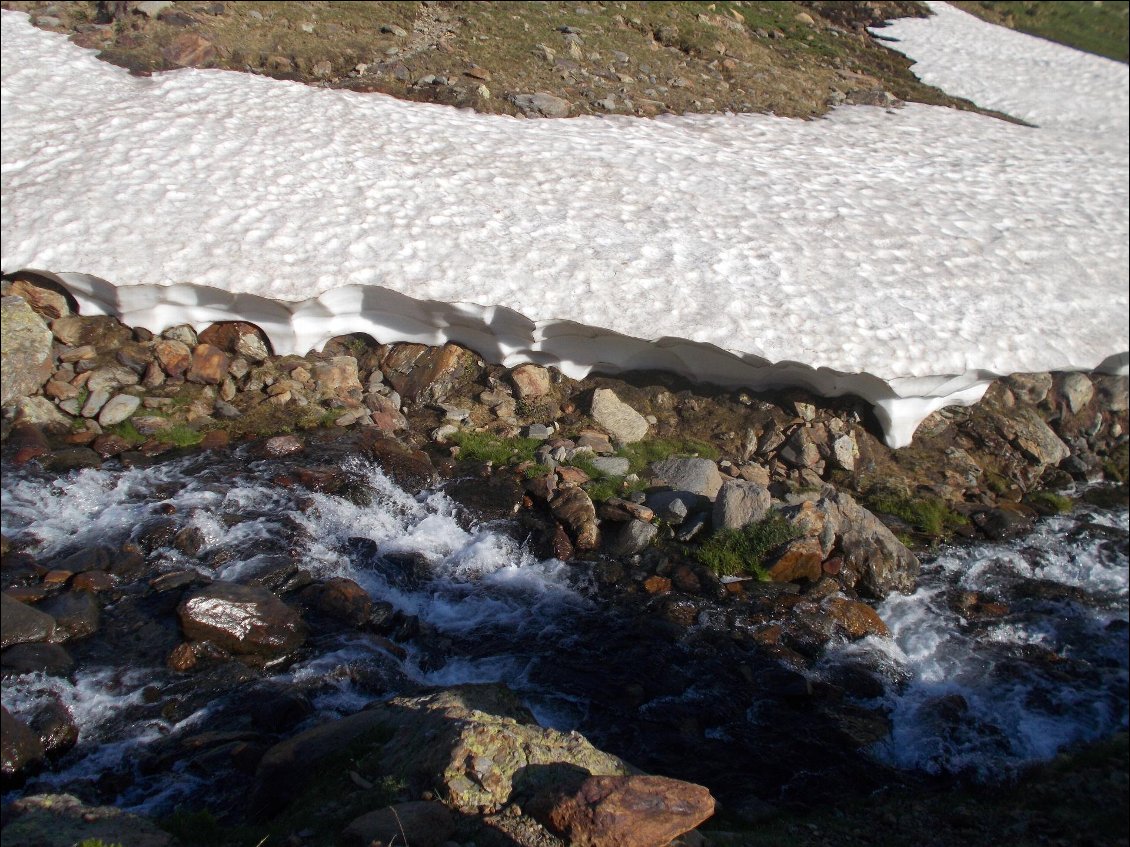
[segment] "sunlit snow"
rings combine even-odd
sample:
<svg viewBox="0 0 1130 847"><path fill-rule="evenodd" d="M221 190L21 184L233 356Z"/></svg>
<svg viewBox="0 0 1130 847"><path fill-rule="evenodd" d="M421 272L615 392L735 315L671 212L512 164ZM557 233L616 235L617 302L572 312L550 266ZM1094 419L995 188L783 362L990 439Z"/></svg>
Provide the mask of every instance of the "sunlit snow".
<svg viewBox="0 0 1130 847"><path fill-rule="evenodd" d="M988 25L940 4L936 16L882 29L923 78L1037 125L1023 126L976 114L914 104L895 110L846 106L815 122L753 115L531 120L492 116L227 72L184 70L139 79L55 35L36 30L21 13L3 12L2 268L57 271L88 313L106 311L149 329L240 317L262 324L279 352L304 351L345 332L366 331L381 341L460 342L499 362L552 362L574 377L597 368L657 367L726 384L757 388L799 383L823 394L855 393L873 403L891 445L907 444L920 419L943 404L976 402L994 374L1061 369L1126 369L1128 341L1128 67Z"/></svg>

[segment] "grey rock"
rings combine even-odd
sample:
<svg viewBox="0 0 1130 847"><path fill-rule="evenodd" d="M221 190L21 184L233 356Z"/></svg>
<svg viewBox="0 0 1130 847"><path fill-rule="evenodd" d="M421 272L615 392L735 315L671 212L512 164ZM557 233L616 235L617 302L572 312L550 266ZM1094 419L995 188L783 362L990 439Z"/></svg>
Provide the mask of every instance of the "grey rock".
<svg viewBox="0 0 1130 847"><path fill-rule="evenodd" d="M99 389L91 391L82 407L81 412L84 417L91 418L97 416L103 407L110 399L110 390L105 388L99 388Z"/></svg>
<svg viewBox="0 0 1130 847"><path fill-rule="evenodd" d="M1096 383L1104 404L1111 412L1123 412L1130 408L1130 380L1126 376L1114 375L1100 375L1095 378Z"/></svg>
<svg viewBox="0 0 1130 847"><path fill-rule="evenodd" d="M1050 373L1034 373L1032 374L1013 374L1006 379L1005 383L1018 401L1032 405L1039 404L1045 400L1053 385L1053 379Z"/></svg>
<svg viewBox="0 0 1130 847"><path fill-rule="evenodd" d="M811 468L821 460L819 449L811 439L811 434L808 427L799 427L789 437L779 452L780 458L797 468Z"/></svg>
<svg viewBox="0 0 1130 847"><path fill-rule="evenodd" d="M0 406L7 407L19 399L34 394L51 375L52 365L52 332L22 297L6 296L0 299Z"/></svg>
<svg viewBox="0 0 1130 847"><path fill-rule="evenodd" d="M1089 404L1094 395L1094 385L1086 375L1077 372L1065 375L1061 388L1062 393L1072 414L1077 414Z"/></svg>
<svg viewBox="0 0 1130 847"><path fill-rule="evenodd" d="M854 471L855 461L859 453L854 434L848 433L834 438L832 445L832 457L836 465L846 471Z"/></svg>
<svg viewBox="0 0 1130 847"><path fill-rule="evenodd" d="M161 11L174 7L174 3L169 0L143 0L143 2L138 2L134 7L135 13L141 14L153 19L157 18Z"/></svg>
<svg viewBox="0 0 1130 847"><path fill-rule="evenodd" d="M126 420L137 410L141 403L140 398L132 395L120 394L112 398L102 407L98 417L99 424L104 427L113 426Z"/></svg>
<svg viewBox="0 0 1130 847"><path fill-rule="evenodd" d="M559 97L545 93L519 94L511 96L511 100L518 109L528 116L533 117L562 118L568 116L570 109L569 102Z"/></svg>
<svg viewBox="0 0 1130 847"><path fill-rule="evenodd" d="M638 519L634 519L624 524L622 528L612 540L608 549L612 556L627 556L639 553L652 543L658 533L658 528L653 524Z"/></svg>
<svg viewBox="0 0 1130 847"><path fill-rule="evenodd" d="M713 524L716 529L739 529L763 519L769 512L771 505L771 495L765 486L738 479L724 481L715 501L713 511Z"/></svg>
<svg viewBox="0 0 1130 847"><path fill-rule="evenodd" d="M41 609L55 620L56 628L55 639L62 640L83 638L96 633L100 625L100 608L98 602L91 593L84 591L69 591L44 602Z"/></svg>
<svg viewBox="0 0 1130 847"><path fill-rule="evenodd" d="M185 324L168 328L161 333L161 337L170 340L177 341L186 346L190 350L194 348L198 343L198 336L195 330L189 325Z"/></svg>
<svg viewBox="0 0 1130 847"><path fill-rule="evenodd" d="M0 650L16 644L49 641L54 637L56 628L55 621L51 616L29 606L5 594L0 594Z"/></svg>
<svg viewBox="0 0 1130 847"><path fill-rule="evenodd" d="M655 482L666 485L675 490L692 492L713 500L722 486L723 480L715 461L703 458L669 458L650 464L647 475Z"/></svg>
<svg viewBox="0 0 1130 847"><path fill-rule="evenodd" d="M552 430L548 427L542 424L531 424L526 431L526 437L531 439L543 441L548 439L552 434Z"/></svg>
<svg viewBox="0 0 1130 847"><path fill-rule="evenodd" d="M113 391L118 388L139 384L140 380L139 375L130 369L119 365L112 365L93 370L85 385L92 393L103 390Z"/></svg>
<svg viewBox="0 0 1130 847"><path fill-rule="evenodd" d="M36 673L43 673L49 676L66 677L74 670L74 660L62 646L52 643L20 643L7 648L3 652L0 664L5 672L17 674Z"/></svg>
<svg viewBox="0 0 1130 847"><path fill-rule="evenodd" d="M648 508L652 509L659 518L671 524L676 525L682 524L690 514L707 510L711 502L704 496L693 492L676 490L657 492L647 496L645 502Z"/></svg>
<svg viewBox="0 0 1130 847"><path fill-rule="evenodd" d="M704 530L708 522L708 515L700 512L689 517L683 524L676 533L676 539L681 542L688 542L692 540Z"/></svg>
<svg viewBox="0 0 1130 847"><path fill-rule="evenodd" d="M404 37L408 35L407 31L401 27L395 24L383 24L380 29L381 32L387 34L391 34L397 37Z"/></svg>
<svg viewBox="0 0 1130 847"><path fill-rule="evenodd" d="M599 471L606 475L616 477L622 477L627 475L630 469L630 461L626 458L610 456L598 456L590 460L592 465Z"/></svg>
<svg viewBox="0 0 1130 847"><path fill-rule="evenodd" d="M1010 438L1029 459L1047 465L1056 465L1071 455L1071 450L1033 409L1021 407L1013 411L1008 419L1014 429Z"/></svg>
<svg viewBox="0 0 1130 847"><path fill-rule="evenodd" d="M593 394L591 412L593 419L621 443L634 443L643 439L648 434L649 426L645 418L633 408L620 400L611 389L597 389Z"/></svg>
<svg viewBox="0 0 1130 847"><path fill-rule="evenodd" d="M73 404L77 413L77 400L65 401L57 408L46 397L40 396L19 398L14 405L14 422L32 424L47 432L63 434L71 431L71 418L61 412L60 409L69 404Z"/></svg>

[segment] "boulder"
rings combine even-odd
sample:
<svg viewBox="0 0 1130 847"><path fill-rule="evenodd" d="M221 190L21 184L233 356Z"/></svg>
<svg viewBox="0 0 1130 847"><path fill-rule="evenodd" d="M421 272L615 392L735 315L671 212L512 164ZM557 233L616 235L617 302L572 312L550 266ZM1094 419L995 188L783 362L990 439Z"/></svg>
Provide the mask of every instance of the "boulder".
<svg viewBox="0 0 1130 847"><path fill-rule="evenodd" d="M56 639L63 640L83 638L93 634L98 630L101 621L100 606L93 594L83 591L69 591L45 601L41 607L43 612L50 615L56 623Z"/></svg>
<svg viewBox="0 0 1130 847"><path fill-rule="evenodd" d="M146 818L126 812L112 806L87 806L71 795L60 794L31 796L15 800L9 808L3 833L4 847L71 847L76 844L91 844L122 845L126 847L169 847L173 842L173 837Z"/></svg>
<svg viewBox="0 0 1130 847"><path fill-rule="evenodd" d="M71 418L62 412L48 399L42 396L20 397L14 404L14 419L16 423L35 426L46 432L57 434L63 434L71 432Z"/></svg>
<svg viewBox="0 0 1130 847"><path fill-rule="evenodd" d="M713 815L716 802L705 787L661 776L635 775L631 776L592 776L587 778L576 791L564 796L540 798L531 805L532 814L551 830L565 838L572 847L663 847L679 836L691 830Z"/></svg>
<svg viewBox="0 0 1130 847"><path fill-rule="evenodd" d="M778 582L795 582L806 581L814 583L820 579L823 574L822 566L823 554L820 541L813 537L801 537L788 542L781 552L769 566L768 574L771 579Z"/></svg>
<svg viewBox="0 0 1130 847"><path fill-rule="evenodd" d="M8 294L22 298L43 320L48 322L70 314L70 308L65 296L57 291L43 287L22 279L16 279L11 284Z"/></svg>
<svg viewBox="0 0 1130 847"><path fill-rule="evenodd" d="M823 608L839 628L854 640L870 635L889 637L889 629L876 611L870 606L862 602L842 597L832 597L824 602Z"/></svg>
<svg viewBox="0 0 1130 847"><path fill-rule="evenodd" d="M171 338L161 338L153 343L153 352L159 365L168 376L176 378L183 377L192 363L192 348L179 340Z"/></svg>
<svg viewBox="0 0 1130 847"><path fill-rule="evenodd" d="M19 643L5 649L0 660L0 664L5 672L14 674L41 673L49 676L66 677L74 670L75 663L65 648L57 644L49 643Z"/></svg>
<svg viewBox="0 0 1130 847"><path fill-rule="evenodd" d="M596 549L600 544L595 508L587 493L579 488L566 488L559 491L550 504L555 517L569 527L572 531L577 549L582 550Z"/></svg>
<svg viewBox="0 0 1130 847"><path fill-rule="evenodd" d="M510 99L519 110L528 117L564 118L568 116L571 107L567 100L547 93L538 93L534 94L513 94Z"/></svg>
<svg viewBox="0 0 1130 847"><path fill-rule="evenodd" d="M1005 435L1028 459L1041 465L1055 466L1072 454L1070 449L1034 410L1027 408L1018 408L1011 413L1006 420L998 423L1008 430Z"/></svg>
<svg viewBox="0 0 1130 847"><path fill-rule="evenodd" d="M98 368L92 371L84 386L93 394L101 391L112 392L120 388L138 384L140 380L139 375L125 366L115 364Z"/></svg>
<svg viewBox="0 0 1130 847"><path fill-rule="evenodd" d="M232 654L270 658L285 654L299 647L305 640L306 628L300 616L272 593L264 588L227 582L217 582L188 594L177 609L183 631L189 639L210 642Z"/></svg>
<svg viewBox="0 0 1130 847"><path fill-rule="evenodd" d="M591 463L596 470L608 476L615 477L623 477L627 475L630 469L630 463L629 459L615 456L597 456L591 460Z"/></svg>
<svg viewBox="0 0 1130 847"><path fill-rule="evenodd" d="M184 377L190 382L209 385L220 385L227 376L230 363L230 357L217 347L206 343L200 343L194 348L191 363Z"/></svg>
<svg viewBox="0 0 1130 847"><path fill-rule="evenodd" d="M108 427L121 423L130 417L139 407L141 403L141 398L126 394L119 394L109 399L106 404L102 406L98 416L98 421L101 426Z"/></svg>
<svg viewBox="0 0 1130 847"><path fill-rule="evenodd" d="M552 387L549 373L546 368L532 364L526 364L515 368L511 375L518 398L524 399L541 397L550 393Z"/></svg>
<svg viewBox="0 0 1130 847"><path fill-rule="evenodd" d="M449 840L455 829L454 821L450 811L441 803L432 801L410 801L396 804L383 809L372 811L353 820L342 833L343 839L347 844L355 844L359 847L368 847L375 842L388 845L403 843L412 847L439 847Z"/></svg>
<svg viewBox="0 0 1130 847"><path fill-rule="evenodd" d="M690 492L714 500L722 486L723 480L715 461L703 458L668 458L651 464L647 472L653 482L667 486L674 490Z"/></svg>
<svg viewBox="0 0 1130 847"><path fill-rule="evenodd" d="M359 376L357 359L351 356L336 356L327 361L315 363L313 373L318 399L323 400L334 398L343 399L353 398L359 400L363 391Z"/></svg>
<svg viewBox="0 0 1130 847"><path fill-rule="evenodd" d="M55 621L51 616L29 606L3 593L0 597L0 649L5 649L15 644L50 641L55 635Z"/></svg>
<svg viewBox="0 0 1130 847"><path fill-rule="evenodd" d="M45 750L37 734L23 721L11 714L6 708L0 707L0 775L5 789L19 785L26 777L40 766L45 756ZM6 828L3 841L6 846L10 843Z"/></svg>
<svg viewBox="0 0 1130 847"><path fill-rule="evenodd" d="M637 442L645 438L649 430L649 425L646 419L632 407L621 401L611 389L596 389L593 394L591 406L591 416L602 427L617 441L624 444Z"/></svg>
<svg viewBox="0 0 1130 847"><path fill-rule="evenodd" d="M470 351L453 344L447 344L442 347L429 347L417 344L397 344L392 347L381 363L381 369L388 383L407 401L423 403L440 403L461 386L472 381L478 373L475 356Z"/></svg>
<svg viewBox="0 0 1130 847"><path fill-rule="evenodd" d="M768 514L772 498L766 486L738 479L731 479L724 482L717 495L713 510L713 524L716 529L739 529L761 520Z"/></svg>
<svg viewBox="0 0 1130 847"><path fill-rule="evenodd" d="M652 543L658 533L658 528L653 524L641 520L633 519L626 523L614 537L608 547L608 552L614 556L627 556L639 553Z"/></svg>
<svg viewBox="0 0 1130 847"><path fill-rule="evenodd" d="M199 342L209 344L232 356L241 356L252 362L263 362L270 356L269 345L265 336L259 328L249 323L236 321L213 324L199 334Z"/></svg>
<svg viewBox="0 0 1130 847"><path fill-rule="evenodd" d="M0 299L0 406L9 407L21 398L36 394L52 373L52 332L22 297L5 296Z"/></svg>
<svg viewBox="0 0 1130 847"><path fill-rule="evenodd" d="M1053 386L1053 376L1049 373L1034 373L1032 374L1014 374L1006 378L1005 383L1017 401L1030 405L1037 405L1045 400Z"/></svg>
<svg viewBox="0 0 1130 847"><path fill-rule="evenodd" d="M312 586L309 590L316 607L322 613L357 627L361 626L367 621L372 610L372 601L367 592L356 582L347 578L339 577L330 579L319 586Z"/></svg>
<svg viewBox="0 0 1130 847"><path fill-rule="evenodd" d="M1094 386L1090 379L1083 373L1074 372L1066 375L1061 385L1061 392L1068 407L1072 414L1078 414L1089 404L1094 395Z"/></svg>

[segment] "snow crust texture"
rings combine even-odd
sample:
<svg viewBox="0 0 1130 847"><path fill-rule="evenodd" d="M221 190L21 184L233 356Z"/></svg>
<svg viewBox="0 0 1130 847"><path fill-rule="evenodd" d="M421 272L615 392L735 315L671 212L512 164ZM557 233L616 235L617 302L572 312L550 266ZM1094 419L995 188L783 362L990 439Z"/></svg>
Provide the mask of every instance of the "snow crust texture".
<svg viewBox="0 0 1130 847"><path fill-rule="evenodd" d="M55 271L88 312L109 312L158 332L169 324L244 319L263 325L278 352L302 352L346 332L368 332L381 341L461 342L506 365L528 360L557 365L576 378L595 368L658 367L725 384L764 388L796 383L823 394L856 393L873 403L891 446L906 444L922 417L945 404L976 402L993 376L1012 372L1127 367L1130 203L1126 66L1003 30L939 4L935 18L901 22L885 30L927 80L1039 125L1031 128L971 113L917 105L895 110L851 106L810 122L759 115L531 120L485 115L220 71L183 70L139 79L54 35L34 29L23 14L3 12L2 269Z"/></svg>

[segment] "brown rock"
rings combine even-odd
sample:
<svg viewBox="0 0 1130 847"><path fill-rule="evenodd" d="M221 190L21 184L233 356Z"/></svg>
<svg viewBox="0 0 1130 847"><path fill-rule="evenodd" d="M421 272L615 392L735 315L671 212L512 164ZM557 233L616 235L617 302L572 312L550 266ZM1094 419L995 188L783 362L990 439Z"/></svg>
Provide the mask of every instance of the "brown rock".
<svg viewBox="0 0 1130 847"><path fill-rule="evenodd" d="M571 541L564 527L561 523L555 523L555 529L552 543L553 557L563 561L569 561L575 556L575 550Z"/></svg>
<svg viewBox="0 0 1130 847"><path fill-rule="evenodd" d="M518 397L522 399L541 397L547 395L551 389L550 375L547 369L534 364L526 364L515 368L511 375Z"/></svg>
<svg viewBox="0 0 1130 847"><path fill-rule="evenodd" d="M643 585L645 591L650 594L657 594L669 592L672 586L671 580L657 575L653 575L644 580Z"/></svg>
<svg viewBox="0 0 1130 847"><path fill-rule="evenodd" d="M157 361L166 374L174 378L183 377L191 365L193 356L191 349L181 341L162 338L153 343L153 352Z"/></svg>
<svg viewBox="0 0 1130 847"><path fill-rule="evenodd" d="M48 288L40 286L23 279L16 279L12 283L9 290L10 295L22 297L35 312L47 322L70 314L70 309L65 296Z"/></svg>
<svg viewBox="0 0 1130 847"><path fill-rule="evenodd" d="M91 444L92 448L104 458L120 455L131 448L131 443L124 438L114 434L107 434L96 437Z"/></svg>
<svg viewBox="0 0 1130 847"><path fill-rule="evenodd" d="M14 716L5 708L0 708L0 769L5 790L18 784L41 765L45 755L43 745L36 734L26 723Z"/></svg>
<svg viewBox="0 0 1130 847"><path fill-rule="evenodd" d="M317 389L318 399L343 398L361 399L362 388L359 378L357 359L351 356L337 356L328 361L315 364L312 375Z"/></svg>
<svg viewBox="0 0 1130 847"><path fill-rule="evenodd" d="M590 477L582 470L576 467L561 465L554 470L561 483L575 485L582 485L590 481Z"/></svg>
<svg viewBox="0 0 1130 847"><path fill-rule="evenodd" d="M578 550L591 550L599 547L600 541L594 505L588 495L581 488L569 488L559 492L550 504L555 517L568 526L576 540L575 545Z"/></svg>
<svg viewBox="0 0 1130 847"><path fill-rule="evenodd" d="M221 350L205 342L197 345L193 352L192 360L186 375L186 379L191 382L203 384L217 385L223 382L227 375L230 361L229 357Z"/></svg>
<svg viewBox="0 0 1130 847"><path fill-rule="evenodd" d="M231 356L241 356L253 362L262 362L270 356L269 344L263 332L253 324L237 321L213 324L199 334L199 342L213 345Z"/></svg>
<svg viewBox="0 0 1130 847"><path fill-rule="evenodd" d="M114 577L103 571L94 570L78 574L73 578L71 584L72 588L77 591L88 591L96 593L101 593L113 589L117 583Z"/></svg>
<svg viewBox="0 0 1130 847"><path fill-rule="evenodd" d="M78 396L80 390L68 383L52 379L47 382L43 388L44 394L48 397L57 401L70 399Z"/></svg>
<svg viewBox="0 0 1130 847"><path fill-rule="evenodd" d="M205 434L199 445L201 449L215 450L224 448L230 443L231 437L227 431L223 430L213 430Z"/></svg>
<svg viewBox="0 0 1130 847"><path fill-rule="evenodd" d="M783 582L795 582L803 580L815 582L822 576L822 563L823 555L821 545L817 538L805 537L790 541L769 569L769 575L772 580Z"/></svg>
<svg viewBox="0 0 1130 847"><path fill-rule="evenodd" d="M184 673L188 671L197 665L197 658L194 651L189 643L183 642L175 647L170 653L166 660L166 664L172 671Z"/></svg>
<svg viewBox="0 0 1130 847"><path fill-rule="evenodd" d="M694 784L659 776L634 775L630 776L593 776L586 779L576 793L534 803L531 810L533 815L553 831L566 838L572 847L660 847L694 828L713 815L715 803L707 789Z"/></svg>
<svg viewBox="0 0 1130 847"><path fill-rule="evenodd" d="M320 586L312 587L311 593L315 598L316 608L322 613L346 622L353 626L359 627L367 621L372 610L372 601L366 591L355 581L345 578L331 578Z"/></svg>
<svg viewBox="0 0 1130 847"><path fill-rule="evenodd" d="M301 645L306 638L306 628L299 615L267 589L226 582L218 582L192 592L180 604L177 610L183 631L189 639L210 642L232 654L271 657L287 653Z"/></svg>
<svg viewBox="0 0 1130 847"><path fill-rule="evenodd" d="M405 400L418 402L431 403L443 401L459 384L474 378L477 374L474 355L467 350L454 344L448 344L441 347L430 347L414 344L399 344L393 346L382 362L381 368L387 381Z"/></svg>
<svg viewBox="0 0 1130 847"><path fill-rule="evenodd" d="M843 629L850 638L854 640L870 635L889 637L889 629L875 610L865 603L841 597L833 597L824 602L823 608L838 626Z"/></svg>
<svg viewBox="0 0 1130 847"><path fill-rule="evenodd" d="M297 454L305 451L305 445L300 437L293 435L280 435L268 439L262 446L261 451L266 458L280 458Z"/></svg>
<svg viewBox="0 0 1130 847"><path fill-rule="evenodd" d="M169 64L175 67L201 67L210 65L218 58L219 54L216 47L211 42L194 32L185 32L178 35L165 47L161 51L162 58Z"/></svg>

